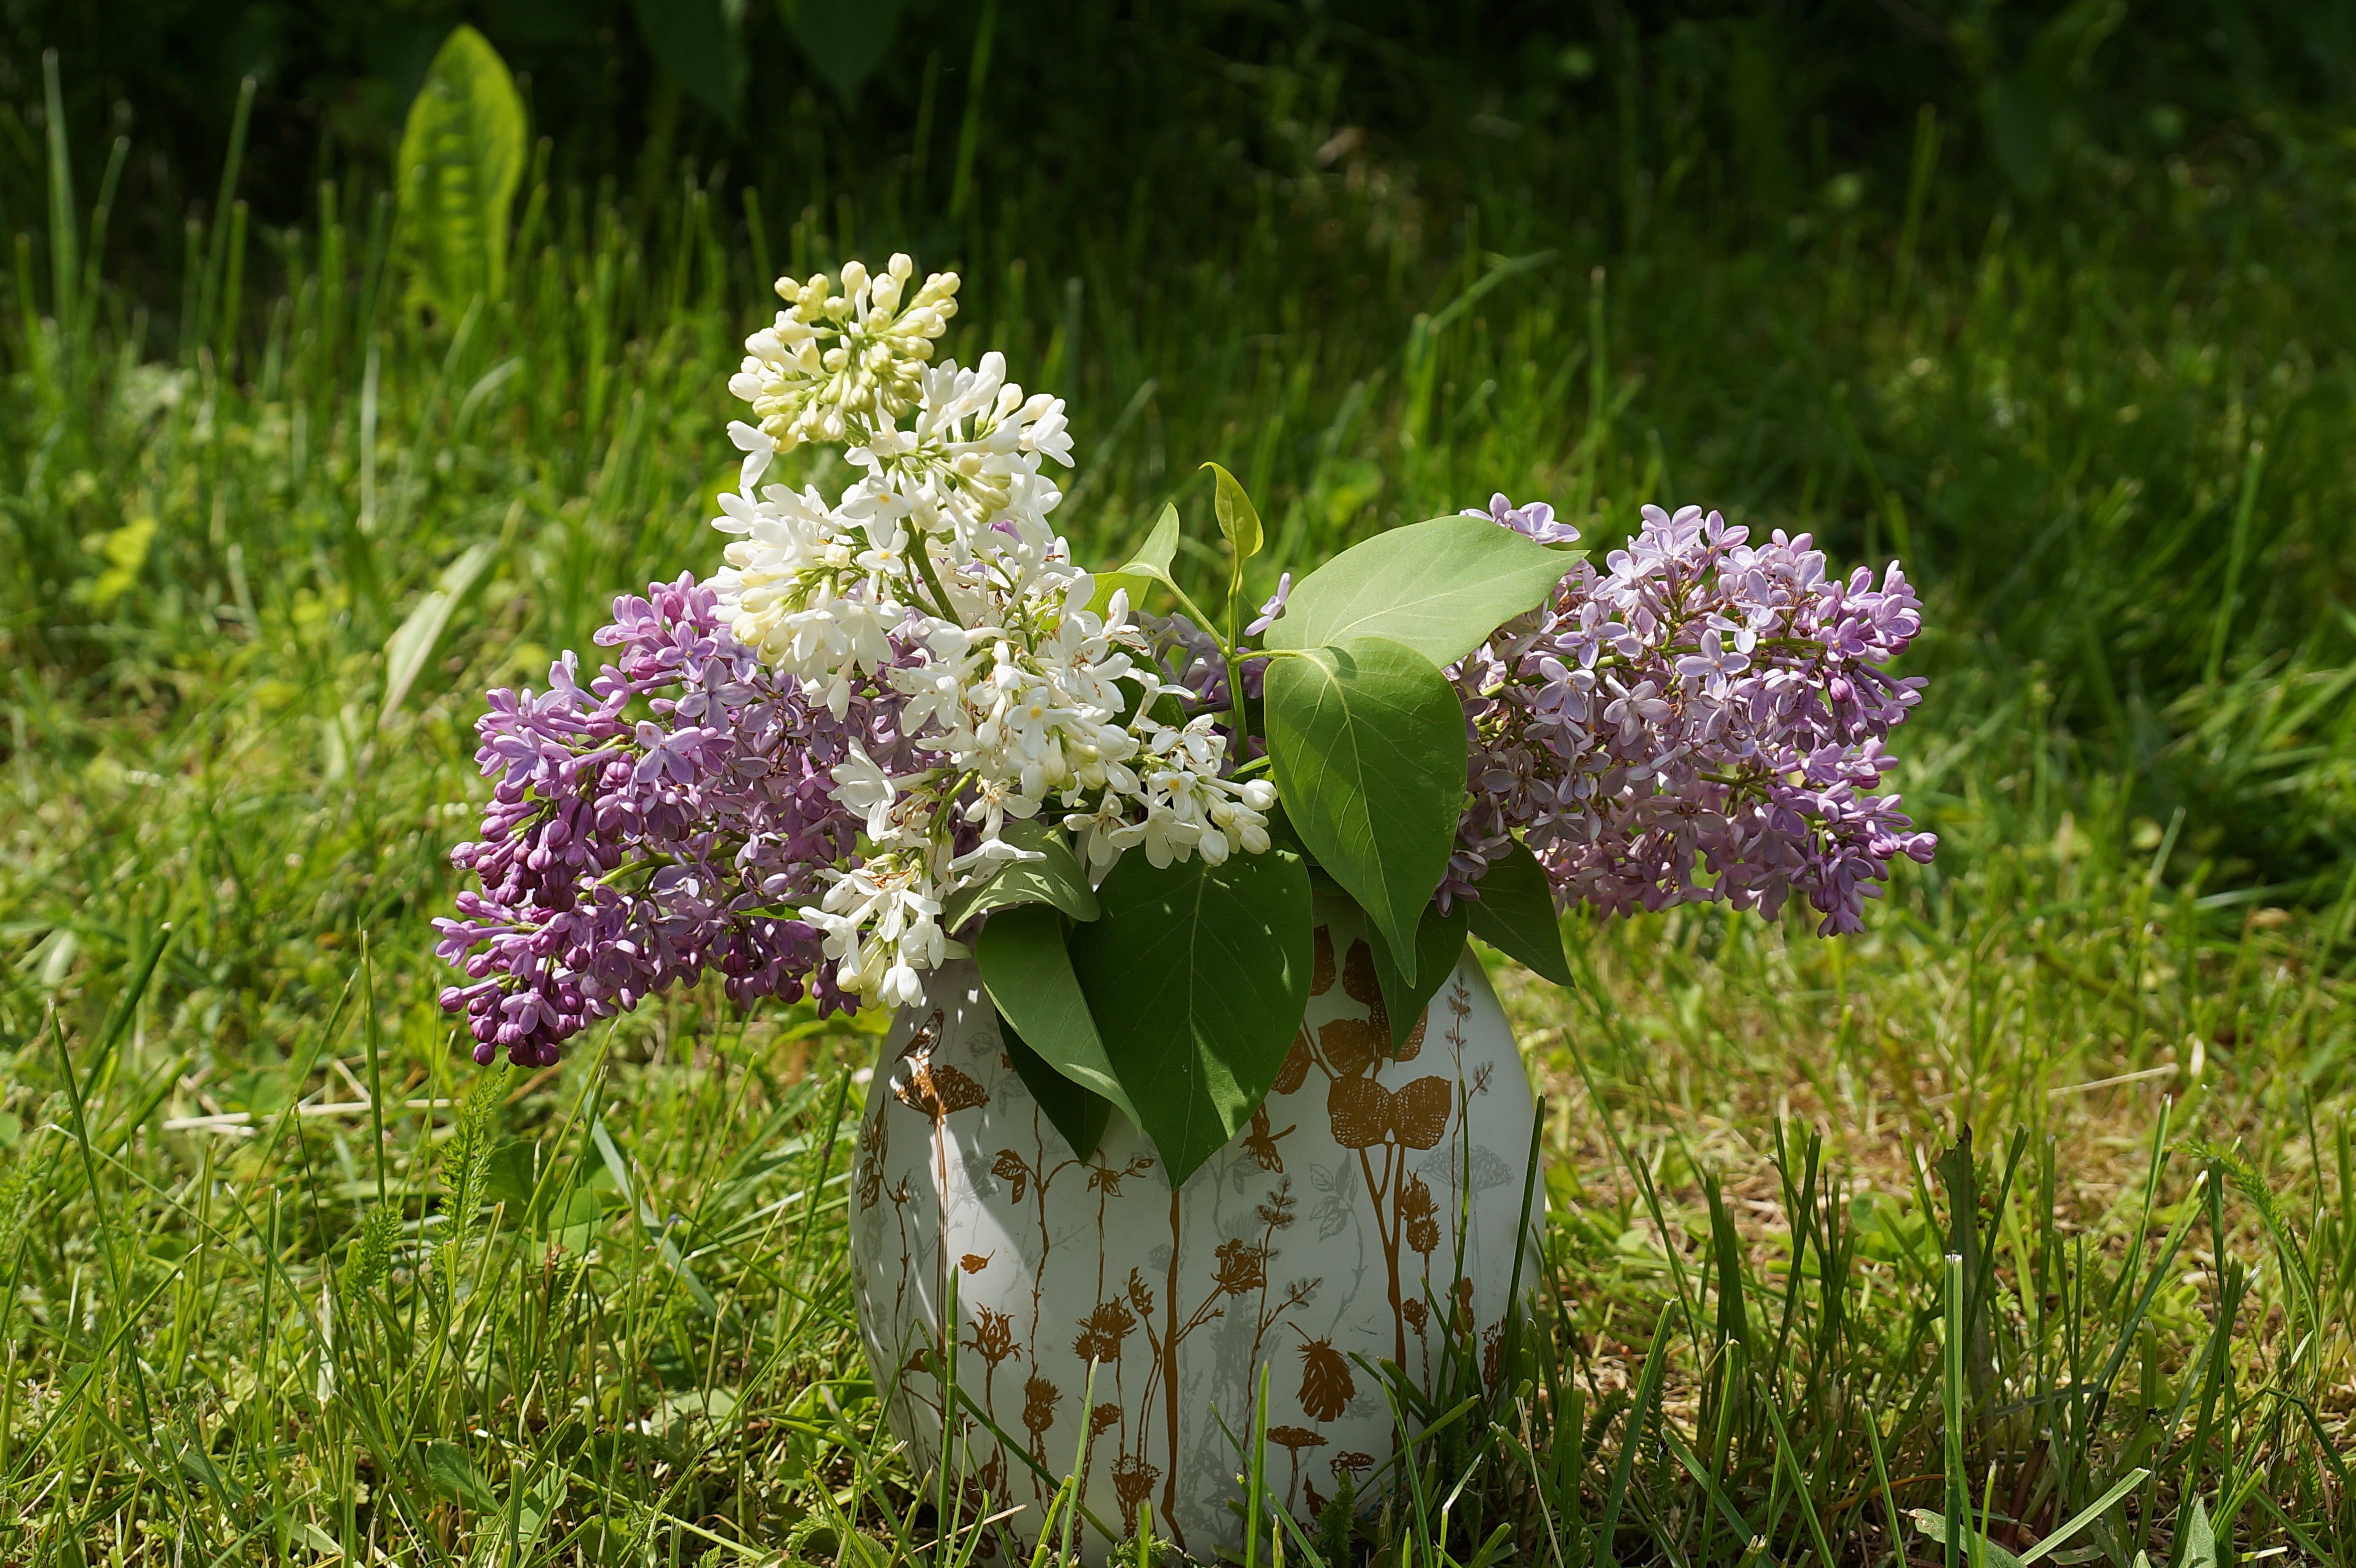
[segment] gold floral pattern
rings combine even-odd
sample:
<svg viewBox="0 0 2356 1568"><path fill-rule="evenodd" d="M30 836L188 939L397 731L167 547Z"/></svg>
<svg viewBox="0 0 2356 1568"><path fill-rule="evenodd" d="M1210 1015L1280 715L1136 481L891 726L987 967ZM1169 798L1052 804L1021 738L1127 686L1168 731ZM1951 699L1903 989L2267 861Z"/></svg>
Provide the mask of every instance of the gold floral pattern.
<svg viewBox="0 0 2356 1568"><path fill-rule="evenodd" d="M1089 1509L1108 1525L1130 1530L1150 1501L1155 1528L1200 1558L1241 1546L1241 1523L1228 1507L1235 1455L1226 1434L1249 1427L1259 1368L1271 1365L1269 1440L1287 1451L1281 1501L1298 1510L1323 1504L1312 1477L1370 1479L1396 1441L1389 1404L1359 1365L1386 1359L1427 1380L1445 1357L1431 1301L1496 1359L1533 1108L1501 1012L1469 957L1395 1050L1368 941L1354 923L1316 929L1310 1008L1267 1101L1236 1139L1173 1195L1144 1139L1117 1115L1099 1151L1076 1158L1019 1081L979 989L945 972L933 1006L896 1023L860 1126L851 1185L856 1312L892 1422L921 1473L934 1464L946 1423L967 1455L961 1490L989 1489L992 1510L1025 1506L1008 1524L1027 1551L1023 1520L1041 1518L1050 1492L1031 1466L1059 1476L1083 1453ZM974 1410L950 1408L940 1381L951 1363ZM1102 1563L1118 1543L1083 1529L1083 1555Z"/></svg>

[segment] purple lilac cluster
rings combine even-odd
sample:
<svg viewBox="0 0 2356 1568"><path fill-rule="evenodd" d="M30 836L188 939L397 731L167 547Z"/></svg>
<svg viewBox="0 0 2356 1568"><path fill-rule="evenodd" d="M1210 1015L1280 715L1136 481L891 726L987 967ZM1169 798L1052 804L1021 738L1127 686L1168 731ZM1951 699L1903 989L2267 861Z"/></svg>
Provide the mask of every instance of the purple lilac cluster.
<svg viewBox="0 0 2356 1568"><path fill-rule="evenodd" d="M1185 688L1189 694L1179 699L1182 709L1190 716L1196 714L1226 714L1230 703L1226 659L1219 639L1183 614L1162 616L1143 612L1133 618L1149 635L1151 656L1173 684ZM1265 660L1254 658L1243 661L1242 671L1246 697L1257 701L1261 695ZM1255 734L1248 737L1251 755L1258 756L1265 750L1264 737Z"/></svg>
<svg viewBox="0 0 2356 1568"><path fill-rule="evenodd" d="M1517 834L1544 865L1560 903L1586 902L1606 916L1708 900L1775 916L1795 892L1822 914L1821 934L1858 931L1863 899L1877 896L1894 855L1927 863L1936 842L1899 811L1899 796L1874 793L1892 761L1883 743L1920 699L1921 679L1891 677L1884 669L1921 628L1919 599L1894 563L1877 585L1869 569L1833 578L1806 534L1751 544L1747 531L1693 506L1671 514L1647 505L1638 534L1598 569L1583 561L1566 575L1547 606L1508 624L1453 671L1472 734L1468 804L1440 902L1478 895L1478 879ZM1500 495L1484 515L1545 543L1576 538L1542 503L1516 509Z"/></svg>
<svg viewBox="0 0 2356 1568"><path fill-rule="evenodd" d="M861 821L834 799L830 773L856 744L894 774L926 765L899 732L900 698L881 680L865 683L839 711L806 699L794 682L779 679L724 629L713 591L685 576L616 600L614 619L594 639L618 653L584 689L573 653L552 666L546 693L495 691L478 725L480 769L497 781L478 841L457 845L452 862L479 877L481 890L458 896L459 918L436 919L437 953L470 979L441 993L444 1010L466 1011L480 1063L504 1049L518 1065L548 1065L568 1036L672 983L717 969L731 998L800 997L812 983L822 1012L856 1004L834 990L817 932L792 912L823 895L822 873L854 854Z"/></svg>

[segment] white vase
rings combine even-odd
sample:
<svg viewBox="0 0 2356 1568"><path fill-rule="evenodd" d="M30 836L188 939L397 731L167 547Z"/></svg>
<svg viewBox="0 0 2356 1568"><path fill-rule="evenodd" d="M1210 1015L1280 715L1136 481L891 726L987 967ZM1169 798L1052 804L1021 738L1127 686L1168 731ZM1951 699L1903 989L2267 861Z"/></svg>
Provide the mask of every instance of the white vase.
<svg viewBox="0 0 2356 1568"><path fill-rule="evenodd" d="M1426 1387L1444 1371L1448 1309L1494 1367L1521 1240L1536 1235L1544 1182L1528 1179L1534 1103L1508 1025L1480 966L1466 953L1395 1059L1387 1058L1371 956L1355 910L1321 908L1308 1017L1273 1090L1248 1129L1171 1193L1150 1143L1117 1112L1094 1155L1079 1161L1037 1106L1002 1049L994 1014L969 963L933 976L927 1007L902 1011L886 1040L862 1120L851 1184L851 1241L856 1313L873 1374L919 1476L936 1476L944 1430L940 1313L955 1280L958 1383L991 1423L958 1412L968 1505L1023 1509L1001 1527L1028 1552L1059 1479L1078 1457L1089 1358L1098 1359L1086 1454L1086 1508L1114 1534L1128 1534L1149 1500L1156 1530L1203 1561L1243 1544L1237 1500L1261 1366L1269 1367L1268 1488L1308 1529L1347 1472L1361 1499L1379 1492L1398 1434L1373 1366L1390 1360ZM1115 1541L1082 1523L1086 1559L1104 1563ZM1536 1282L1534 1253L1520 1271L1525 1291Z"/></svg>

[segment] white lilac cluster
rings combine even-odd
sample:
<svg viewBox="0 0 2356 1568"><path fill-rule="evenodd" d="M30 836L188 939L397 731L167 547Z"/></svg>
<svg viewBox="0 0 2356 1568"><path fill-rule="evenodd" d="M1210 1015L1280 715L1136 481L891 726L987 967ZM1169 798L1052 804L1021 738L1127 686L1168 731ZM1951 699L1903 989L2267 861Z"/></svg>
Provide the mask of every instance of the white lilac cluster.
<svg viewBox="0 0 2356 1568"><path fill-rule="evenodd" d="M1209 714L1164 723L1162 698L1192 696L1162 669L1122 591L1092 609L1095 585L1048 521L1062 495L1041 466L1071 463L1062 400L1023 393L993 350L971 369L930 360L956 306L957 274L934 274L911 295L909 259L895 254L881 277L847 264L838 290L822 275L776 285L787 308L752 338L732 389L760 419L729 428L744 458L738 492L720 497L727 567L710 581L733 636L817 704L842 714L863 689L884 684L902 696L901 732L936 762L899 775L858 748L832 774L839 800L864 822L860 855L828 873L825 896L798 913L820 931L841 990L895 1006L922 1000L925 973L958 950L942 919L952 896L1033 852L1007 835L1009 821L1060 823L1098 878L1128 849L1141 848L1153 864L1266 850L1272 786L1229 778L1228 741ZM761 482L774 456L806 443L841 444L857 478L836 497Z"/></svg>

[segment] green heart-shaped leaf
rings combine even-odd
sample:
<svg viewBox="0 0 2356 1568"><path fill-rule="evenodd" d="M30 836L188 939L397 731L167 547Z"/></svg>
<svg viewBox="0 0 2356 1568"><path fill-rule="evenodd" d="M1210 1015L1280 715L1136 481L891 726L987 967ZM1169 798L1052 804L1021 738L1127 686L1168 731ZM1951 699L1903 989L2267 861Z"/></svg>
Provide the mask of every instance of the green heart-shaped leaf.
<svg viewBox="0 0 2356 1568"><path fill-rule="evenodd" d="M1014 906L1050 905L1078 921L1097 918L1098 902L1082 867L1061 832L1043 820L1007 822L1001 837L1018 847L1036 854L1042 858L1008 863L984 883L959 892L948 901L943 913L944 929L954 931L977 916Z"/></svg>
<svg viewBox="0 0 2356 1568"><path fill-rule="evenodd" d="M855 102L861 87L884 59L899 23L905 0L862 0L856 5L837 0L784 0L780 7L786 22L806 58L847 105Z"/></svg>
<svg viewBox="0 0 2356 1568"><path fill-rule="evenodd" d="M722 0L631 0L630 9L640 34L661 70L690 95L734 126L739 124L751 63L744 48L740 12Z"/></svg>
<svg viewBox="0 0 2356 1568"><path fill-rule="evenodd" d="M1489 521L1462 516L1437 519L1389 531L1347 550L1293 587L1284 616L1270 627L1264 641L1270 647L1306 649L1376 635L1403 643L1437 665L1449 664L1475 650L1499 625L1542 604L1574 560Z"/></svg>
<svg viewBox="0 0 2356 1568"><path fill-rule="evenodd" d="M1088 608L1099 616L1106 612L1116 591L1126 587L1133 609L1141 602L1146 588L1156 584L1175 588L1170 574L1181 531L1181 521L1174 504L1166 503L1142 547L1128 564L1098 575Z"/></svg>
<svg viewBox="0 0 2356 1568"><path fill-rule="evenodd" d="M1417 930L1415 975L1411 979L1401 972L1387 941L1379 939L1370 944L1394 1051L1402 1045L1433 995L1453 972L1465 945L1468 918L1467 902L1459 898L1446 916L1427 906Z"/></svg>
<svg viewBox="0 0 2356 1568"><path fill-rule="evenodd" d="M1140 1121L1107 1053L1067 950L1061 918L1055 909L1041 903L999 909L983 928L975 947L984 985L1001 1016L1010 1024L1023 1050L1082 1091ZM1082 1157L1094 1151L1105 1120L1085 1101L1037 1082L1026 1071L1024 1079L1051 1119ZM1011 1045L1019 1070L1026 1064Z"/></svg>
<svg viewBox="0 0 2356 1568"><path fill-rule="evenodd" d="M1261 551L1265 534L1256 509L1243 487L1224 466L1208 461L1202 466L1213 471L1215 478L1215 513L1223 535L1233 550L1233 573L1239 582L1244 563Z"/></svg>
<svg viewBox="0 0 2356 1568"><path fill-rule="evenodd" d="M1463 902L1469 912L1471 932L1547 980L1565 987L1572 983L1550 882L1534 854L1516 840L1501 858L1492 863L1476 885L1476 897Z"/></svg>
<svg viewBox="0 0 2356 1568"><path fill-rule="evenodd" d="M1468 738L1457 693L1428 657L1387 637L1362 637L1270 661L1265 682L1268 735L1278 791L1296 832L1323 868L1358 902L1406 967L1414 958L1415 932L1447 866L1464 791Z"/></svg>
<svg viewBox="0 0 2356 1568"><path fill-rule="evenodd" d="M1139 851L1127 854L1100 885L1101 918L1070 931L1070 961L1139 1126L1154 1144L1173 1190L1246 1124L1276 1080L1305 1009L1311 975L1312 905L1306 868L1299 856L1275 846L1258 854L1237 853L1215 867L1197 858L1157 868Z"/></svg>

